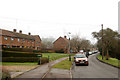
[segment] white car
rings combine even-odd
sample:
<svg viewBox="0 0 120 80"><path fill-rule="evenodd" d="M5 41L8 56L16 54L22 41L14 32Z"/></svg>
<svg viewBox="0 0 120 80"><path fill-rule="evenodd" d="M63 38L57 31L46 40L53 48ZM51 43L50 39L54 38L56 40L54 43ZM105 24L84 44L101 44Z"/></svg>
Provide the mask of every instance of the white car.
<svg viewBox="0 0 120 80"><path fill-rule="evenodd" d="M90 50L89 55L92 55L93 52L92 53Z"/></svg>
<svg viewBox="0 0 120 80"><path fill-rule="evenodd" d="M76 54L75 58L74 56L75 60L75 63L76 65L81 64L86 64L84 65L88 66L88 59L85 54Z"/></svg>

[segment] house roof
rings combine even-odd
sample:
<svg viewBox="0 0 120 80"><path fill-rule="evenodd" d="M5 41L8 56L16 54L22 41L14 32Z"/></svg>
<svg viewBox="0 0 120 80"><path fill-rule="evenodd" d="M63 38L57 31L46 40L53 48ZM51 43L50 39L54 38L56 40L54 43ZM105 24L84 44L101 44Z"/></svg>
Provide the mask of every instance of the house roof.
<svg viewBox="0 0 120 80"><path fill-rule="evenodd" d="M39 38L40 40L41 41L42 41L39 35L31 35L35 38Z"/></svg>
<svg viewBox="0 0 120 80"><path fill-rule="evenodd" d="M38 35L32 36L34 35L30 35L19 33L10 31L2 29L0 29L0 35L12 37L19 38L28 39L35 40L35 36L36 36L40 36Z"/></svg>
<svg viewBox="0 0 120 80"><path fill-rule="evenodd" d="M53 42L53 44L58 40L61 38L68 43L69 43L69 40L66 38L60 36L57 40Z"/></svg>

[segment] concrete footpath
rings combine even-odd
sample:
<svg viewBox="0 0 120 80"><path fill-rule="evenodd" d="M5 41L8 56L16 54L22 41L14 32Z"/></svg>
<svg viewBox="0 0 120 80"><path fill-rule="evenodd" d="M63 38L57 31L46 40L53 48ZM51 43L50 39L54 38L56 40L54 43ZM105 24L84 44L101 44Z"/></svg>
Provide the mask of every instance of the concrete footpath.
<svg viewBox="0 0 120 80"><path fill-rule="evenodd" d="M46 77L47 74L45 73L50 72L51 69L53 71L51 68L54 64L61 62L61 61L66 59L69 57L63 57L65 58L61 58L57 60L50 62L46 64L44 64L34 69L24 73L23 74L16 77L15 80L22 78L30 78L28 79L32 78L30 79L37 78L42 78ZM55 72L59 73L60 71L61 70L54 69L54 72ZM67 75L69 73L69 71L66 72L65 70L64 70L66 73ZM50 78L55 78L55 76L54 76ZM60 73L65 73L63 71ZM68 72L68 73L67 73L67 72Z"/></svg>
<svg viewBox="0 0 120 80"><path fill-rule="evenodd" d="M70 72L71 74L70 70L66 69L62 69L52 68L48 74L47 74L45 78L71 78L71 75Z"/></svg>

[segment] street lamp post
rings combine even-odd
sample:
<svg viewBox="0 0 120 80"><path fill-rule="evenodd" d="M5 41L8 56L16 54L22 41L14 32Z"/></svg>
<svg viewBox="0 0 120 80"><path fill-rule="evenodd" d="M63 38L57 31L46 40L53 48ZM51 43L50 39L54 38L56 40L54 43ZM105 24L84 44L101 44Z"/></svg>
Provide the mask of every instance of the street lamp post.
<svg viewBox="0 0 120 80"><path fill-rule="evenodd" d="M70 36L69 38L69 61L71 61L71 55L70 44Z"/></svg>
<svg viewBox="0 0 120 80"><path fill-rule="evenodd" d="M70 35L71 33L69 31L68 35L69 33L68 37L69 35L69 61L71 61L71 54L70 43Z"/></svg>

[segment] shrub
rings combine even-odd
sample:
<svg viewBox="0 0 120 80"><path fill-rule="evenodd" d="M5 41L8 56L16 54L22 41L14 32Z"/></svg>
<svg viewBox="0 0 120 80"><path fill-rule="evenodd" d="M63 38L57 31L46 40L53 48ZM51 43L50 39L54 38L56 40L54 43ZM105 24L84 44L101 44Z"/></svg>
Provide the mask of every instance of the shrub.
<svg viewBox="0 0 120 80"><path fill-rule="evenodd" d="M64 53L64 50L62 49L58 50L55 50L56 53Z"/></svg>
<svg viewBox="0 0 120 80"><path fill-rule="evenodd" d="M37 57L3 57L2 60L2 62L38 62L39 58Z"/></svg>
<svg viewBox="0 0 120 80"><path fill-rule="evenodd" d="M9 71L4 68L2 68L2 79L0 80L11 80L11 77Z"/></svg>
<svg viewBox="0 0 120 80"><path fill-rule="evenodd" d="M48 63L49 61L48 58L44 57L41 58L41 64ZM39 62L37 63L40 64ZM38 60L38 61L40 61Z"/></svg>

